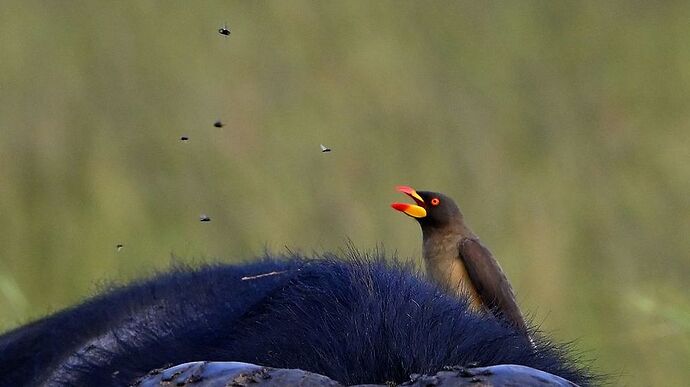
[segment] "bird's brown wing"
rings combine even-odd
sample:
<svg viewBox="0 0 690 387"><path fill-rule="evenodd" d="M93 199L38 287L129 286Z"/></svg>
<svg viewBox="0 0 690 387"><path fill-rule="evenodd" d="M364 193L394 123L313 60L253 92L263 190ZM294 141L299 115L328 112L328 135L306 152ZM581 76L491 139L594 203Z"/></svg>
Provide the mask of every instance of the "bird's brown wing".
<svg viewBox="0 0 690 387"><path fill-rule="evenodd" d="M511 285L497 262L489 250L476 239L464 238L460 243L460 257L464 263L469 277L484 305L494 313L506 319L513 325L521 330L527 336L528 330L516 301Z"/></svg>

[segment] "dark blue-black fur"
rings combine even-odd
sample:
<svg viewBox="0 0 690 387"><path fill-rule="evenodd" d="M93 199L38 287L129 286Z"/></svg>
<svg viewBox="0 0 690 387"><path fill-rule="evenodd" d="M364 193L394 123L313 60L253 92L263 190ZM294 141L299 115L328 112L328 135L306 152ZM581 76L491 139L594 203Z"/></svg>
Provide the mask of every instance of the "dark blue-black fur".
<svg viewBox="0 0 690 387"><path fill-rule="evenodd" d="M589 373L567 357L566 349L538 338L535 348L517 331L490 316L481 316L468 311L466 300L446 295L411 269L386 260L381 256L365 257L351 251L346 259L330 254L308 259L297 255L277 258L265 257L256 262L242 265L209 265L193 270L179 268L151 279L112 289L83 303L0 336L0 385L111 386L127 385L150 370L189 361L240 361L275 367L303 369L326 375L345 384L403 381L412 373L433 373L448 365L468 365L521 364L556 374L583 386L595 381ZM276 274L242 279L272 272Z"/></svg>

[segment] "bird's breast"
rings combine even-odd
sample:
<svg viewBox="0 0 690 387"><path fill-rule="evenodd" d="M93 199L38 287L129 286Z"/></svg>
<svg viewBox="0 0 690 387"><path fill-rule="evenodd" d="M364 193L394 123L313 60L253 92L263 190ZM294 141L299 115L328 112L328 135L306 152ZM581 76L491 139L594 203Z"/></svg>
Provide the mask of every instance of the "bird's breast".
<svg viewBox="0 0 690 387"><path fill-rule="evenodd" d="M442 288L450 294L468 298L473 309L477 311L485 310L478 293L469 276L464 263L460 257L459 248L460 238L454 235L448 235L448 236L425 238L423 246L423 253L427 275Z"/></svg>

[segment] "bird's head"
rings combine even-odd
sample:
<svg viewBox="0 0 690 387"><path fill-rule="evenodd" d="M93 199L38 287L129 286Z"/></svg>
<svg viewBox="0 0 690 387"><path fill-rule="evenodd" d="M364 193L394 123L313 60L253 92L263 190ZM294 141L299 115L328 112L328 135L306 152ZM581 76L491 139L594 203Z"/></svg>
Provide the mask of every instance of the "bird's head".
<svg viewBox="0 0 690 387"><path fill-rule="evenodd" d="M417 191L410 187L406 186L399 186L395 189L405 194L414 200L416 204L400 203L396 202L391 205L394 209L404 213L414 218L419 222L423 229L432 227L437 228L444 227L462 222L462 214L458 207L452 199L445 195L440 193L427 191Z"/></svg>

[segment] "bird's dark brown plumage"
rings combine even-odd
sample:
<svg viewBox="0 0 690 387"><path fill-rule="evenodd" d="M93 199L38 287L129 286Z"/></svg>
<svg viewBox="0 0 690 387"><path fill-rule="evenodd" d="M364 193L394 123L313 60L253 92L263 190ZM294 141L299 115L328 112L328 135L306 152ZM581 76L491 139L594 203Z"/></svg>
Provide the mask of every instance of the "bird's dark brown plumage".
<svg viewBox="0 0 690 387"><path fill-rule="evenodd" d="M494 313L499 313L524 333L528 335L528 330L521 312L517 304L511 285L491 252L476 239L465 238L460 241L460 257L465 265L468 275L484 305Z"/></svg>
<svg viewBox="0 0 690 387"><path fill-rule="evenodd" d="M448 292L467 296L475 307L488 310L495 315L506 320L529 336L528 329L518 305L512 288L496 259L486 247L482 245L478 238L467 226L459 209L452 199L440 193L425 191L416 191L409 187L402 186L397 189L415 200L416 204L394 203L392 207L417 219L422 229L423 237L423 252L426 268L430 277Z"/></svg>

